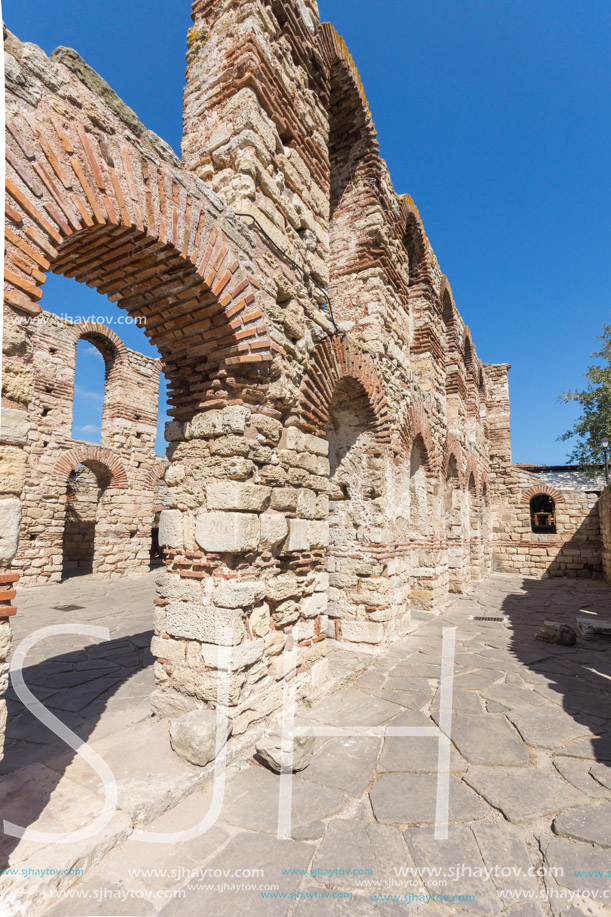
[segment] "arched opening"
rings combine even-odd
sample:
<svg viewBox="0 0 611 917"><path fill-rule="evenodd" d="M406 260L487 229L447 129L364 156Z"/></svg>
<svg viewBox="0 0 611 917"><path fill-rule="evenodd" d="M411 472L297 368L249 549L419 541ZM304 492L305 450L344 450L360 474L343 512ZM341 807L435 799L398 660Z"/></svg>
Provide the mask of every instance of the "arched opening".
<svg viewBox="0 0 611 917"><path fill-rule="evenodd" d="M454 346L455 318L453 303L447 289L443 292L442 305L442 319L444 330L444 343L446 358L447 361Z"/></svg>
<svg viewBox="0 0 611 917"><path fill-rule="evenodd" d="M163 550L159 542L159 524L160 516L165 504L165 500L167 492L167 487L163 475L157 479L154 485L153 492L153 514L151 530L150 563L151 570L163 565Z"/></svg>
<svg viewBox="0 0 611 917"><path fill-rule="evenodd" d="M422 436L418 435L415 439L410 454L410 522L412 530L420 535L428 535L430 531L430 512L427 473L428 455Z"/></svg>
<svg viewBox="0 0 611 917"><path fill-rule="evenodd" d="M433 480L431 475L430 458L423 436L419 433L413 441L409 456L409 533L411 552L411 588L410 603L412 607L428 607L434 602L436 575L435 568L440 558L433 555L431 538L433 531L432 511L434 503Z"/></svg>
<svg viewBox="0 0 611 917"><path fill-rule="evenodd" d="M480 526L482 545L483 568L486 573L490 572L492 565L492 522L489 489L486 479L484 480L481 487L480 520Z"/></svg>
<svg viewBox="0 0 611 917"><path fill-rule="evenodd" d="M403 239L403 244L408 255L409 271L409 286L412 286L423 279L424 273L425 254L426 250L422 229L416 217L413 213L409 213L407 217Z"/></svg>
<svg viewBox="0 0 611 917"><path fill-rule="evenodd" d="M104 547L104 539L98 525L102 524L107 503L105 494L112 481L112 474L106 466L91 460L80 464L70 473L66 489L65 516L62 547L63 553L63 579L94 572L99 564L99 553Z"/></svg>
<svg viewBox="0 0 611 917"><path fill-rule="evenodd" d="M473 374L473 350L471 342L468 336L465 341L464 350L464 361L467 377L467 379L471 378Z"/></svg>
<svg viewBox="0 0 611 917"><path fill-rule="evenodd" d="M330 45L335 45L334 59L329 68L328 141L329 169L329 273L330 291L335 317L339 322L358 321L366 310L361 290L356 281L358 274L365 268L370 268L375 264L383 269L386 254L377 247L372 255L371 213L380 206L380 163L377 140L370 113L353 63L338 44L339 40L333 30L326 30ZM335 56L339 50L340 60Z"/></svg>
<svg viewBox="0 0 611 917"><path fill-rule="evenodd" d="M102 434L103 412L108 376L114 360L114 356L105 355L97 339L87 339L83 336L77 341L74 381L74 392L72 404L72 425L71 434L74 439L91 443L101 442Z"/></svg>
<svg viewBox="0 0 611 917"><path fill-rule="evenodd" d="M543 493L533 496L530 500L530 512L531 532L539 534L556 534L556 507L554 499L548 494Z"/></svg>
<svg viewBox="0 0 611 917"><path fill-rule="evenodd" d="M367 627L368 619L364 598L372 586L371 578L376 569L372 559L372 546L384 522L382 502L384 483L382 466L379 457L371 453L374 444L375 417L369 398L362 384L349 376L337 382L329 407L326 434L329 444L329 553L328 566L330 578L328 613L332 622L337 622L336 633L355 640L353 629L356 621Z"/></svg>
<svg viewBox="0 0 611 917"><path fill-rule="evenodd" d="M464 553L462 515L462 494L457 461L455 455L451 454L449 458L445 483L444 510L447 547L448 569L448 587L450 592L461 592L464 586Z"/></svg>
<svg viewBox="0 0 611 917"><path fill-rule="evenodd" d="M476 481L473 472L469 475L467 495L469 530L470 559L471 573L471 579L480 579L481 544L480 517L478 502L478 497Z"/></svg>

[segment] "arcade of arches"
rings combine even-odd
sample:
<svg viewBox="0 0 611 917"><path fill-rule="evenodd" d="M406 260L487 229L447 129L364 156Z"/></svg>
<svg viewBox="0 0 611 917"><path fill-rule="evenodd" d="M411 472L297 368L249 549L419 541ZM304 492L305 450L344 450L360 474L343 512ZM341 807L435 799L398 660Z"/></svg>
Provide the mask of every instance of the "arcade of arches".
<svg viewBox="0 0 611 917"><path fill-rule="evenodd" d="M16 582L41 581L81 570L118 576L149 560L151 519L160 509L158 538L165 554L154 607L155 711L164 716L216 703L217 623L234 650L228 710L236 736L280 706L283 678L295 678L299 696L325 683L327 641L376 647L407 631L412 609L433 609L491 571L494 553L498 567L537 575L572 572L566 552L597 574L594 498L553 494L556 532L532 531L529 489L542 484L537 474L510 464L507 364L483 366L431 247L414 203L393 190L356 68L342 40L328 23L320 25L315 0L248 0L238 8L234 0L195 0L188 42L182 157L151 133L76 52L60 47L49 56L5 31L7 68L7 201L2 433L0 439L0 691L4 690ZM95 288L141 321L162 359L156 362L128 351L103 327L68 329L38 324L47 272L66 275ZM84 335L101 350L108 370L101 446L89 447L71 440L70 387L76 340ZM160 367L170 380L167 467L152 455ZM279 654L287 641L296 646L295 669L284 672ZM7 709L0 699L0 745ZM592 528L580 528L590 513Z"/></svg>

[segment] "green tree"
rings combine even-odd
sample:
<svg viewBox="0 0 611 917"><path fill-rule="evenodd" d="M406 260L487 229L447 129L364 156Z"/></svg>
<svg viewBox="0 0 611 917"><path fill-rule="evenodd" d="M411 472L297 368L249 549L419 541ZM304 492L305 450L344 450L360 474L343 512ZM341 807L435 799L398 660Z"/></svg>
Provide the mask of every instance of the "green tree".
<svg viewBox="0 0 611 917"><path fill-rule="evenodd" d="M611 437L611 324L604 324L602 335L598 338L602 343L602 348L591 355L600 361L588 367L583 377L589 381L587 387L583 390L564 393L560 396L561 403L576 402L581 406L582 412L572 429L558 438L564 441L576 439L573 450L569 456L569 461L591 470L604 461L604 451L601 442L604 437Z"/></svg>

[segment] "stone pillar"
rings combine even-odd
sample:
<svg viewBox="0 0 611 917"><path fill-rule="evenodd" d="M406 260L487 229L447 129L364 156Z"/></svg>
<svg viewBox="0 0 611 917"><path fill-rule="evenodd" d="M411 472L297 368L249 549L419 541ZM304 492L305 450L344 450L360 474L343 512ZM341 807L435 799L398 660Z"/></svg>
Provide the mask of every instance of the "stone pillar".
<svg viewBox="0 0 611 917"><path fill-rule="evenodd" d="M298 693L325 677L325 635L328 579L325 567L328 527L326 442L292 427L285 430L277 419L238 404L197 414L188 424L170 423L167 430L172 464L166 475L168 508L161 513L159 539L166 548L166 568L159 576L153 653L158 657L153 709L165 716L197 706L217 703L218 643L232 647L228 714L237 734L282 705L283 653L285 642L298 647L296 668L285 676L298 679Z"/></svg>

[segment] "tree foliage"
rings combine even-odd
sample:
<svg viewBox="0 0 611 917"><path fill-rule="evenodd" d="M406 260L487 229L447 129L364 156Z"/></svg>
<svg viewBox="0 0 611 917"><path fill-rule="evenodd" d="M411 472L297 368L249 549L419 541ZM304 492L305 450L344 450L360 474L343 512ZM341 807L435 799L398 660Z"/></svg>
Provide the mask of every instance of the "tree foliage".
<svg viewBox="0 0 611 917"><path fill-rule="evenodd" d="M584 390L563 393L560 399L562 403L577 402L583 411L571 430L560 436L561 441L575 440L573 450L568 457L570 461L592 470L604 461L605 453L601 443L604 437L611 438L611 324L604 324L602 335L598 338L602 343L602 348L591 355L600 361L588 367L583 377L589 381Z"/></svg>

